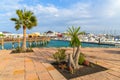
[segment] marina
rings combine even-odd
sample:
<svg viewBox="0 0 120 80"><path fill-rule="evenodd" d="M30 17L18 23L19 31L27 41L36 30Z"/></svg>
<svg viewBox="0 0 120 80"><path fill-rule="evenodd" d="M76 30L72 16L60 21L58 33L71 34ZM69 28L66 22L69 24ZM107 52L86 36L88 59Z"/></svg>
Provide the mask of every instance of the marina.
<svg viewBox="0 0 120 80"><path fill-rule="evenodd" d="M51 39L44 40L44 42L41 41L43 40L39 39L38 41L33 41L30 43L31 42L27 42L26 46L27 44L27 47L31 47L29 46L34 47L41 47L39 48L45 47L47 48L54 47L58 48L63 47L71 47L69 41L59 40L49 40ZM93 43L89 42L81 42L82 47L91 47L104 48L119 48L119 46L116 46L112 44L101 44L95 43L91 42ZM19 45L17 41L16 43L15 41L14 46L13 48L13 43L12 42L8 42L4 44L4 49L13 49L18 47L18 45L21 46L22 44L22 43L21 41ZM46 41L49 43L43 45L43 43L47 42ZM2 49L2 45L0 45L0 49Z"/></svg>

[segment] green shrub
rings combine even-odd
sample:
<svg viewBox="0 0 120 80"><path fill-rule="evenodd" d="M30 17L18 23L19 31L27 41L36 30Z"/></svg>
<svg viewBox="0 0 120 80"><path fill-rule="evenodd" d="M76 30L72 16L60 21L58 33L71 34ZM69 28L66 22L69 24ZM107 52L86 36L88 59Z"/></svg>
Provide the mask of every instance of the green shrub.
<svg viewBox="0 0 120 80"><path fill-rule="evenodd" d="M32 48L27 48L26 51L23 51L22 48L18 47L16 49L15 47L15 51L14 49L11 53L20 53L29 52L33 52Z"/></svg>
<svg viewBox="0 0 120 80"><path fill-rule="evenodd" d="M32 47L28 48L27 47L26 52L33 52L32 48L30 48Z"/></svg>
<svg viewBox="0 0 120 80"><path fill-rule="evenodd" d="M66 57L65 51L67 50L63 49L58 49L58 50L54 55L53 53L53 58L57 61L55 62L61 63L59 62L65 61Z"/></svg>
<svg viewBox="0 0 120 80"><path fill-rule="evenodd" d="M18 47L14 50L18 53L21 53L22 52L22 48Z"/></svg>
<svg viewBox="0 0 120 80"><path fill-rule="evenodd" d="M85 59L85 57L83 53L80 53L79 59L78 63L81 65L84 63Z"/></svg>

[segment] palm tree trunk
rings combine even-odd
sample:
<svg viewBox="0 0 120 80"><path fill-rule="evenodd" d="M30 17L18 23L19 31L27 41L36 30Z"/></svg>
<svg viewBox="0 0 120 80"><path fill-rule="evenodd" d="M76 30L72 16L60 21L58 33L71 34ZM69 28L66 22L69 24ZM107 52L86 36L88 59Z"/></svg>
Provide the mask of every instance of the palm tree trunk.
<svg viewBox="0 0 120 80"><path fill-rule="evenodd" d="M79 64L78 63L80 52L80 48L79 47L81 46L78 46L76 51L74 60L76 68L79 68Z"/></svg>
<svg viewBox="0 0 120 80"><path fill-rule="evenodd" d="M72 54L68 54L68 65L69 67L73 67L75 70L76 68L72 55Z"/></svg>
<svg viewBox="0 0 120 80"><path fill-rule="evenodd" d="M25 51L26 51L26 26L23 26L23 39L22 50Z"/></svg>
<svg viewBox="0 0 120 80"><path fill-rule="evenodd" d="M75 53L75 47L73 47L73 52L72 56L74 59Z"/></svg>

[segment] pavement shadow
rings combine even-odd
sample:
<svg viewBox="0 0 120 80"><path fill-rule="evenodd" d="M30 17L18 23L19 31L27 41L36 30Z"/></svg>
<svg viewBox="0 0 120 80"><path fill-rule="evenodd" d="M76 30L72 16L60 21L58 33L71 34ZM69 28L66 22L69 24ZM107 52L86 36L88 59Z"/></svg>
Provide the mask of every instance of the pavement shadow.
<svg viewBox="0 0 120 80"><path fill-rule="evenodd" d="M86 57L90 58L103 60L114 61L120 61L120 60L115 59L103 58L95 56L90 56L86 55Z"/></svg>
<svg viewBox="0 0 120 80"><path fill-rule="evenodd" d="M120 54L120 49L119 51L113 50L105 50L103 51L111 54Z"/></svg>

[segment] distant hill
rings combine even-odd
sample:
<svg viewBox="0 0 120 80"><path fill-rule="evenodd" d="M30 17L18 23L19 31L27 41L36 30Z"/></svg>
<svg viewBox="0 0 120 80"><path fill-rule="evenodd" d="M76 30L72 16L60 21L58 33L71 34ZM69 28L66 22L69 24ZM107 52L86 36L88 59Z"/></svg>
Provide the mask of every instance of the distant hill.
<svg viewBox="0 0 120 80"><path fill-rule="evenodd" d="M4 34L13 34L11 32L3 31L1 32Z"/></svg>

